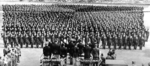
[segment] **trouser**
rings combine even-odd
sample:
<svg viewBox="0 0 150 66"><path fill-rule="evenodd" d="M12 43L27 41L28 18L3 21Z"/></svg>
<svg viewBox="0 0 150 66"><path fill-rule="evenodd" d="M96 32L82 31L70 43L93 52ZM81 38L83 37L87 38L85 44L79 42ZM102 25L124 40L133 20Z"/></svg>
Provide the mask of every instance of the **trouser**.
<svg viewBox="0 0 150 66"><path fill-rule="evenodd" d="M116 48L118 44L118 43L115 39L114 44L114 49L116 49Z"/></svg>
<svg viewBox="0 0 150 66"><path fill-rule="evenodd" d="M103 49L105 49L106 43L106 41L104 39L102 42Z"/></svg>
<svg viewBox="0 0 150 66"><path fill-rule="evenodd" d="M137 44L138 44L136 40L133 41L134 49L137 49Z"/></svg>
<svg viewBox="0 0 150 66"><path fill-rule="evenodd" d="M124 48L125 49L126 49L127 43L127 41L125 39L123 44Z"/></svg>
<svg viewBox="0 0 150 66"><path fill-rule="evenodd" d="M108 40L108 47L110 50L111 46L111 40Z"/></svg>
<svg viewBox="0 0 150 66"><path fill-rule="evenodd" d="M145 43L144 40L139 40L139 44L141 51L144 43Z"/></svg>
<svg viewBox="0 0 150 66"><path fill-rule="evenodd" d="M15 57L13 60L12 58L12 66L16 66L17 65Z"/></svg>
<svg viewBox="0 0 150 66"><path fill-rule="evenodd" d="M120 48L121 50L122 44L122 42L120 38L118 41L119 50Z"/></svg>
<svg viewBox="0 0 150 66"><path fill-rule="evenodd" d="M71 60L73 60L73 64L74 66L78 66L77 63L77 58L75 57Z"/></svg>
<svg viewBox="0 0 150 66"><path fill-rule="evenodd" d="M32 36L31 41L31 48L33 48L34 40Z"/></svg>
<svg viewBox="0 0 150 66"><path fill-rule="evenodd" d="M30 43L28 38L26 38L26 48L28 48L28 46Z"/></svg>
<svg viewBox="0 0 150 66"><path fill-rule="evenodd" d="M130 50L133 43L132 39L131 41L130 39L128 43L128 44Z"/></svg>

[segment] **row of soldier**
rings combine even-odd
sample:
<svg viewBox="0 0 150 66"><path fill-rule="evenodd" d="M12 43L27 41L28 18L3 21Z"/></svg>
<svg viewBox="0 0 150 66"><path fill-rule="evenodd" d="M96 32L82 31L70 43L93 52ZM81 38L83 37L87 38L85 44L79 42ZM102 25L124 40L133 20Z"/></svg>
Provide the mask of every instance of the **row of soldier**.
<svg viewBox="0 0 150 66"><path fill-rule="evenodd" d="M94 32L89 33L87 32L79 33L75 32L71 33L72 32L65 33L67 32L63 33L60 33L62 32L58 33L57 32L51 33L50 30L48 33L44 33L38 32L39 33L34 32L34 33L29 32L31 33L21 32L23 33L19 32L8 32L2 35L3 37L4 43L6 47L7 44L11 44L12 48L14 44L19 44L21 47L22 49L23 45L26 45L26 47L30 47L28 46L31 45L32 49L35 44L37 48L38 48L40 44L42 48L43 46L44 41L46 41L50 39L53 42L55 42L58 38L59 42L60 42L65 39L67 39L69 41L70 38L73 37L77 40L81 40L83 43L84 44L88 43L89 42L99 44L101 41L102 43L102 48L103 46L104 50L107 45L109 49L110 47L111 49L111 46L116 49L118 45L120 50L123 47L125 50L127 47L128 46L130 50L133 45L135 50L136 48L137 50L137 46L141 46L140 47L141 50L143 45L144 46L146 39L141 35L130 34L128 35L124 33L119 34L114 32L115 33L111 33L105 34L104 32L100 33L97 32L95 35Z"/></svg>
<svg viewBox="0 0 150 66"><path fill-rule="evenodd" d="M47 11L41 12L43 11L35 11L34 13L29 11L8 11L4 9L4 24L3 26L4 34L3 36L5 45L7 43L21 44L21 47L24 43L28 47L29 44L33 45L34 44L41 45L43 46L43 36L46 40L48 39L55 40L55 38L57 38L61 36L66 37L66 36L71 37L74 35L81 37L81 39L86 38L85 42L89 42L90 41L92 42L96 40L96 44L97 42L98 44L101 39L103 46L104 49L107 44L109 47L114 46L115 49L117 45L122 46L126 47L127 46L135 46L135 50L138 45L142 48L142 46L148 38L148 30L146 30L144 25L143 24L143 14L141 9L143 8L139 7L124 7L122 8L116 7L118 10L117 12L111 12L111 8L114 11L113 6L109 7L88 6L87 9L82 7L86 7L86 6L81 6L79 5L75 6L71 5L62 6L62 9L65 9L65 7L77 7L75 9L80 8L75 13L73 12L61 12L57 11L55 12ZM20 7L19 9L23 9L25 8L21 8L22 7L30 8L30 6L32 7L33 5L28 5L29 7L17 5L15 5L15 7ZM4 8L9 8L11 5L4 5ZM48 5L44 8L51 7L53 6ZM100 8L105 9L102 11L98 9L102 9ZM90 7L94 7L92 11ZM53 7L53 9L58 9L55 7ZM95 12L93 11L98 10L100 11ZM34 5L36 7L37 6L41 6L39 5ZM123 9L127 9L129 11L127 11ZM90 10L90 12L86 12L89 10ZM81 11L84 9L85 11ZM44 6L41 5L43 8ZM78 7L76 6L80 6L80 7ZM119 11L120 8L121 11ZM54 36L53 38L51 37ZM20 37L21 39L18 38Z"/></svg>
<svg viewBox="0 0 150 66"><path fill-rule="evenodd" d="M140 8L136 6L130 6L132 7L128 6L130 7L126 6L101 6L87 5L76 5L76 6L73 4L68 4L70 5L66 4L58 4L46 5L48 4L44 5L46 4L36 5L21 5L15 4L17 5L2 5L3 7L3 11L28 11L26 12L30 11L34 12L35 11L50 11L55 9L56 10L55 8L60 7L65 8L63 9L67 8L69 10L70 9L79 10L83 8L83 7L87 7L94 8L92 9L87 9L89 10L93 10L93 9L95 10L99 9L108 11L109 9L110 11L115 10L116 11L117 10L122 11L122 10L126 11L130 10L129 11L133 10L137 10L135 11L142 9L144 9L140 7Z"/></svg>

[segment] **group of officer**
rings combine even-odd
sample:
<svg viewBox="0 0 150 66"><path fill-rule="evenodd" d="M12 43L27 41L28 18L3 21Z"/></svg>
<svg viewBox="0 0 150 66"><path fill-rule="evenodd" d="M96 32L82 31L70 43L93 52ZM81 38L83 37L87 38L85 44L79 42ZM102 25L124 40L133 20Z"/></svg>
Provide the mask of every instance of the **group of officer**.
<svg viewBox="0 0 150 66"><path fill-rule="evenodd" d="M4 12L3 17L4 21L3 28L4 33L2 35L5 45L10 44L11 44L12 47L14 44L19 44L22 48L24 44L27 47L31 46L36 45L38 48L40 44L43 48L43 45L44 41L48 41L50 39L53 43L57 42L61 43L65 38L68 42L72 36L73 37L77 40L74 42L78 42L79 39L83 44L87 44L89 43L94 44L98 44L102 41L102 47L105 49L107 45L110 49L112 45L114 49L116 49L118 45L120 50L123 47L125 50L128 46L130 50L132 45L136 50L138 45L142 50L142 46L146 43L144 42L148 39L149 33L148 31L143 24L143 14L142 9L144 8L138 7L131 7L119 6L121 7L113 6L92 6L86 5L88 6L82 5L63 5L62 7L58 5L59 6L43 5L3 5L3 10ZM36 9L36 8L40 8L41 9ZM71 8L74 7L76 8Z"/></svg>

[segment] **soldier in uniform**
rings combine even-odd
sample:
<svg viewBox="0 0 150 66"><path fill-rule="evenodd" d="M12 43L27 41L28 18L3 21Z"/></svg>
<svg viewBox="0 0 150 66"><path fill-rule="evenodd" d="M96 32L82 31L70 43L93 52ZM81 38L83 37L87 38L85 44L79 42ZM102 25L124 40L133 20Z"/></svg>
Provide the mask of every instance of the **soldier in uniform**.
<svg viewBox="0 0 150 66"><path fill-rule="evenodd" d="M4 41L4 47L6 47L7 40L8 36L7 38L7 32L3 32L5 33L2 33L3 43Z"/></svg>
<svg viewBox="0 0 150 66"><path fill-rule="evenodd" d="M114 50L115 48L116 50L117 42L117 37L115 32L113 35L113 39L112 37L113 41Z"/></svg>
<svg viewBox="0 0 150 66"><path fill-rule="evenodd" d="M108 45L109 50L110 49L112 44L112 36L110 32L107 37Z"/></svg>
<svg viewBox="0 0 150 66"><path fill-rule="evenodd" d="M60 54L61 58L65 58L67 55L67 47L65 47L65 43L61 43L60 52L61 50Z"/></svg>
<svg viewBox="0 0 150 66"><path fill-rule="evenodd" d="M11 47L14 47L13 43L14 44L16 44L15 37L15 33L13 32L11 32Z"/></svg>
<svg viewBox="0 0 150 66"><path fill-rule="evenodd" d="M103 49L105 49L107 39L105 34L104 33L103 31L102 35L102 39L101 37Z"/></svg>
<svg viewBox="0 0 150 66"><path fill-rule="evenodd" d="M29 37L29 36L26 32L25 34L25 38L26 44L26 48L28 48L28 45L30 44Z"/></svg>
<svg viewBox="0 0 150 66"><path fill-rule="evenodd" d="M119 48L120 50L123 44L122 43L122 33L119 33L118 38L118 42Z"/></svg>
<svg viewBox="0 0 150 66"><path fill-rule="evenodd" d="M124 49L126 49L127 43L127 37L125 33L123 33L122 37L123 35L123 43Z"/></svg>
<svg viewBox="0 0 150 66"><path fill-rule="evenodd" d="M138 41L138 39L136 33L133 35L133 43L134 49L137 49Z"/></svg>
<svg viewBox="0 0 150 66"><path fill-rule="evenodd" d="M91 47L87 44L86 46L85 44L84 53L84 59L89 60L91 56Z"/></svg>
<svg viewBox="0 0 150 66"><path fill-rule="evenodd" d="M31 32L30 31L31 39L31 47L32 49L35 41L34 38L34 34Z"/></svg>
<svg viewBox="0 0 150 66"><path fill-rule="evenodd" d="M144 41L145 41L143 35L142 37L142 33L140 33L138 39L139 37L139 43L140 49L142 49Z"/></svg>
<svg viewBox="0 0 150 66"><path fill-rule="evenodd" d="M128 39L128 44L130 50L133 43L133 37L129 32Z"/></svg>

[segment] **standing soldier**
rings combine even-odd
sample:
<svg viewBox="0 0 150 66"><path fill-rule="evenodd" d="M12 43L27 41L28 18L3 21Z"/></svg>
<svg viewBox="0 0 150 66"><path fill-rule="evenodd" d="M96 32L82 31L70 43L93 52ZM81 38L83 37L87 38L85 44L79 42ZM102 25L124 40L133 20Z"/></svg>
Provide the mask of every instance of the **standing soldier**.
<svg viewBox="0 0 150 66"><path fill-rule="evenodd" d="M5 47L6 47L7 39L7 35L6 37L7 32L5 32L1 34L2 38L3 38L4 46Z"/></svg>
<svg viewBox="0 0 150 66"><path fill-rule="evenodd" d="M34 30L34 44L36 44L37 49L38 47L37 36L36 32Z"/></svg>
<svg viewBox="0 0 150 66"><path fill-rule="evenodd" d="M15 46L13 44L17 43L15 41L15 33L13 32L11 32L11 47Z"/></svg>
<svg viewBox="0 0 150 66"><path fill-rule="evenodd" d="M124 37L122 37L123 39L122 38L124 49L126 49L127 39L127 37L125 33L124 32L122 36Z"/></svg>
<svg viewBox="0 0 150 66"><path fill-rule="evenodd" d="M21 37L20 35L21 39L21 45L20 45L22 49L24 42L24 36L23 32L20 32Z"/></svg>
<svg viewBox="0 0 150 66"><path fill-rule="evenodd" d="M102 36L102 40L101 38L102 42L103 49L105 49L107 39L105 34L104 33L103 31Z"/></svg>
<svg viewBox="0 0 150 66"><path fill-rule="evenodd" d="M22 40L21 36L21 32L18 32L18 37L17 35L18 43L21 47L22 42L21 44L21 38Z"/></svg>
<svg viewBox="0 0 150 66"><path fill-rule="evenodd" d="M37 32L37 42L36 40L37 44L37 49L41 43L40 36L40 32Z"/></svg>
<svg viewBox="0 0 150 66"><path fill-rule="evenodd" d="M128 42L129 49L131 49L131 47L133 43L134 39L133 41L133 37L129 32L128 39L127 38Z"/></svg>
<svg viewBox="0 0 150 66"><path fill-rule="evenodd" d="M113 35L113 41L114 49L116 49L116 47L118 44L116 43L118 43L117 39L118 41L117 36L115 32Z"/></svg>
<svg viewBox="0 0 150 66"><path fill-rule="evenodd" d="M44 41L45 39L43 31L40 38L42 43L41 46L43 48Z"/></svg>
<svg viewBox="0 0 150 66"><path fill-rule="evenodd" d="M139 42L140 46L139 44L141 50L145 42L144 35L143 37L142 33L139 34L139 40L140 38Z"/></svg>
<svg viewBox="0 0 150 66"><path fill-rule="evenodd" d="M120 33L119 32L118 40L119 48L120 50L123 44L122 39L123 41L122 36L124 34Z"/></svg>
<svg viewBox="0 0 150 66"><path fill-rule="evenodd" d="M107 36L107 42L109 43L107 43L109 50L111 47L112 40L111 42L112 39L110 31Z"/></svg>
<svg viewBox="0 0 150 66"><path fill-rule="evenodd" d="M34 35L31 31L30 33L31 37L31 47L32 49L35 41L34 40Z"/></svg>
<svg viewBox="0 0 150 66"><path fill-rule="evenodd" d="M18 32L15 32L15 37L16 45L20 44L19 43L18 36L19 35Z"/></svg>
<svg viewBox="0 0 150 66"><path fill-rule="evenodd" d="M26 32L25 34L26 43L26 47L27 49L29 44L30 44L29 36Z"/></svg>

